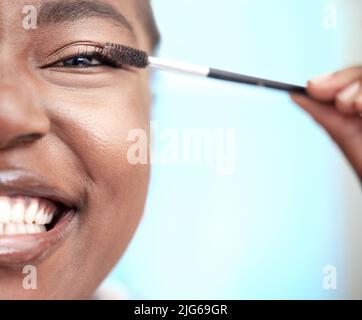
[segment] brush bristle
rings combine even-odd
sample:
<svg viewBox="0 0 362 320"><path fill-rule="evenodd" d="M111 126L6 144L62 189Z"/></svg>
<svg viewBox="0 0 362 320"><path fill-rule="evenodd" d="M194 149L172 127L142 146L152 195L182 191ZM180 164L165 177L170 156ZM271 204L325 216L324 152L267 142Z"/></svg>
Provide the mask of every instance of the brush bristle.
<svg viewBox="0 0 362 320"><path fill-rule="evenodd" d="M146 52L134 48L119 44L111 43L106 43L103 49L101 54L110 58L115 61L120 65L126 65L138 68L145 68L149 65L148 56Z"/></svg>

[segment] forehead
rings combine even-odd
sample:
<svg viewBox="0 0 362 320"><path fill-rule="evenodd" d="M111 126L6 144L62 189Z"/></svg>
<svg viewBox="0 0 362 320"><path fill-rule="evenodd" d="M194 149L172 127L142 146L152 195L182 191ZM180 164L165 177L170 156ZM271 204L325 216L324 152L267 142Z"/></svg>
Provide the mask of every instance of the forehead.
<svg viewBox="0 0 362 320"><path fill-rule="evenodd" d="M130 0L37 0L5 0L0 2L0 28L1 34L13 33L16 28L20 29L25 18L30 14L36 14L37 20L37 24L41 27L49 25L66 25L72 22L78 22L82 23L86 26L87 19L95 19L112 24L123 29L135 38L141 38L145 36L139 16L138 11L138 1Z"/></svg>

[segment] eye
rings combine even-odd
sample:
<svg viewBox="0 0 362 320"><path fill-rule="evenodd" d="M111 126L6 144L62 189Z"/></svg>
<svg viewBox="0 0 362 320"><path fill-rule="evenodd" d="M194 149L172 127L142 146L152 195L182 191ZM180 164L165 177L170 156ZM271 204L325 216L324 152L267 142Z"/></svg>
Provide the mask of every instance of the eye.
<svg viewBox="0 0 362 320"><path fill-rule="evenodd" d="M54 66L67 67L78 68L97 67L95 66L110 65L106 63L106 62L99 58L93 55L77 55L79 56L74 56L62 61L57 62L59 63L54 64Z"/></svg>

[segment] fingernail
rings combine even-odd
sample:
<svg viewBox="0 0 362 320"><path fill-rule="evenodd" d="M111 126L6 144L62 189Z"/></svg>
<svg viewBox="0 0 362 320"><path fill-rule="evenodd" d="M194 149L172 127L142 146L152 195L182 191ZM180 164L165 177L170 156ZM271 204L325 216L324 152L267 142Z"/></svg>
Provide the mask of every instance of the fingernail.
<svg viewBox="0 0 362 320"><path fill-rule="evenodd" d="M340 93L338 95L337 99L343 102L347 102L351 100L358 92L360 87L360 83L358 82L354 82L345 89Z"/></svg>
<svg viewBox="0 0 362 320"><path fill-rule="evenodd" d="M324 74L316 77L311 80L312 83L315 84L320 84L326 81L331 79L333 75L333 73L326 73L328 74Z"/></svg>

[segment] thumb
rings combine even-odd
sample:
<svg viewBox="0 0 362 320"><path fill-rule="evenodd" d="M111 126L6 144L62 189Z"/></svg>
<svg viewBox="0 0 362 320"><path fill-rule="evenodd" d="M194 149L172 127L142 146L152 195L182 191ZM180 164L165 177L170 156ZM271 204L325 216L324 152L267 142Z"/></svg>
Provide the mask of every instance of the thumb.
<svg viewBox="0 0 362 320"><path fill-rule="evenodd" d="M310 96L318 100L326 102L334 101L339 92L354 82L362 78L362 67L354 67L333 73L320 76L313 79L308 82L307 90Z"/></svg>

